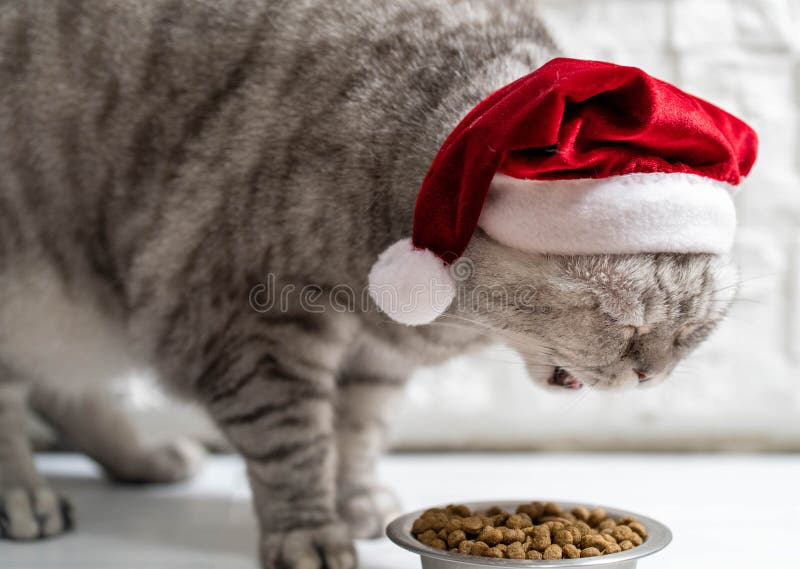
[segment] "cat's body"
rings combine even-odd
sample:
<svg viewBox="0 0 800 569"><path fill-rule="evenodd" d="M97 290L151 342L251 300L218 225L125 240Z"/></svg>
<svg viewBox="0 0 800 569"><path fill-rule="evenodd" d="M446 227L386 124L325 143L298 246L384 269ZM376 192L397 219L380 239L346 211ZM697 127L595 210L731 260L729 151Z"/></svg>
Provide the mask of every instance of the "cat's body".
<svg viewBox="0 0 800 569"><path fill-rule="evenodd" d="M487 93L534 69L555 55L553 44L526 2L429 0L275 1L152 0L147 2L0 1L0 369L0 501L10 521L3 530L8 537L28 538L62 532L65 524L56 497L35 474L19 418L23 390L35 410L120 479L150 481L178 479L190 472L196 449L184 444L146 450L95 393L124 367L151 367L168 388L203 404L248 462L263 537L261 549L264 566L313 567L322 560L334 569L349 569L352 563L348 525L358 535L375 535L394 506L390 494L376 485L371 472L380 447L385 403L417 365L436 363L491 341L512 340L531 360L531 370L542 382L552 378L554 366L566 365L588 383L629 384L633 366L664 375L683 352L675 338L694 335L685 348L695 345L721 316L733 292L715 295L731 282L723 260L707 255L556 258L510 252L478 234L467 252L475 268L465 287L529 285L537 289L537 311L514 305L455 307L441 325L411 328L394 324L373 309L333 310L325 300L333 287L347 287L360 302L370 265L387 245L409 234L416 191L435 151L460 118ZM285 309L264 310L252 297L260 282L288 294ZM308 284L319 288L313 302L325 310L309 310L300 290Z"/></svg>

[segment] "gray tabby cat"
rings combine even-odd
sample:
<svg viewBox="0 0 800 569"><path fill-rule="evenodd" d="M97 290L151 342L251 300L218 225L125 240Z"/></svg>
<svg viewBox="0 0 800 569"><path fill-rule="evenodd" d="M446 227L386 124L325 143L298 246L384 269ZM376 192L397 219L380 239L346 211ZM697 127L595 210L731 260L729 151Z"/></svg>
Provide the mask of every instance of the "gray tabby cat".
<svg viewBox="0 0 800 569"><path fill-rule="evenodd" d="M152 367L170 390L202 404L246 461L262 533L260 548L263 567L350 569L356 563L350 538L377 536L397 502L374 478L388 402L415 368L501 340L520 348L536 381L554 388L615 388L659 381L711 331L733 299L736 277L726 259L709 255L537 256L506 249L478 233L466 253L474 268L463 289L534 287L533 304L486 300L455 305L437 324L413 329L395 324L373 309L333 310L325 294L338 285L361 291L374 258L389 244L409 234L416 191L437 147L468 110L493 90L533 70L556 54L553 43L526 0L224 0L1 0L0 5L0 513L4 538L33 539L59 534L70 526L68 503L37 474L21 418L26 404L52 424L71 445L93 457L114 479L153 482L181 480L195 470L201 450L187 442L147 449L102 394L109 379L130 367ZM281 309L254 306L251 291L269 278L271 290L287 292ZM314 285L326 310L309 310L300 289Z"/></svg>

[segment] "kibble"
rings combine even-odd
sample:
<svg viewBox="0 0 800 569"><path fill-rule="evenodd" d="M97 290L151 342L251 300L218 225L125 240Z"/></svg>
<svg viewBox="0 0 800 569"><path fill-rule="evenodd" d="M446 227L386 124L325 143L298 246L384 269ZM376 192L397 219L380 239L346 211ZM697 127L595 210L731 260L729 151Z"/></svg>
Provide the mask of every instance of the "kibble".
<svg viewBox="0 0 800 569"><path fill-rule="evenodd" d="M528 515L531 519L535 519L543 516L544 506L541 502L530 502L532 503L519 505L515 513L521 514L524 513Z"/></svg>
<svg viewBox="0 0 800 569"><path fill-rule="evenodd" d="M496 506L483 512L474 512L467 506L455 504L427 510L413 522L411 532L423 544L453 553L502 559L554 560L607 555L629 550L642 544L647 537L647 528L632 516L624 516L617 519L610 517L603 508L590 509L583 507L573 508L568 512L558 503L532 502L518 506L513 514Z"/></svg>
<svg viewBox="0 0 800 569"><path fill-rule="evenodd" d="M416 535L423 533L430 529L430 521L427 517L423 516L414 521L411 529L412 533Z"/></svg>
<svg viewBox="0 0 800 569"><path fill-rule="evenodd" d="M502 532L497 528L489 526L485 526L478 536L477 540L485 543L491 547L501 542L503 538Z"/></svg>
<svg viewBox="0 0 800 569"><path fill-rule="evenodd" d="M483 526L482 519L477 516L469 516L461 520L461 529L466 532L476 534L481 530ZM413 527L412 530L413 533Z"/></svg>
<svg viewBox="0 0 800 569"><path fill-rule="evenodd" d="M458 516L459 518L463 518L468 517L472 515L471 510L467 506L461 505L449 505L446 509L448 513L454 516Z"/></svg>
<svg viewBox="0 0 800 569"><path fill-rule="evenodd" d="M506 521L506 527L513 529L520 529L524 527L532 525L532 521L527 514L515 514L508 517Z"/></svg>
<svg viewBox="0 0 800 569"><path fill-rule="evenodd" d="M625 525L619 525L614 528L611 534L617 541L618 543L622 541L630 539L631 536L634 532L629 526Z"/></svg>
<svg viewBox="0 0 800 569"><path fill-rule="evenodd" d="M612 529L617 525L615 521L613 519L607 518L606 518L597 525L597 528L601 530Z"/></svg>
<svg viewBox="0 0 800 569"><path fill-rule="evenodd" d="M472 546L469 554L472 555L482 556L490 547L484 542L479 541L475 541Z"/></svg>
<svg viewBox="0 0 800 569"><path fill-rule="evenodd" d="M598 549L594 547L589 547L591 548L586 548L581 551L581 556L582 558L589 557L593 557L602 555L602 552Z"/></svg>
<svg viewBox="0 0 800 569"><path fill-rule="evenodd" d="M603 550L607 544L606 540L602 536L598 534L590 534L583 536L581 542L581 546L583 549L590 548L594 547Z"/></svg>
<svg viewBox="0 0 800 569"><path fill-rule="evenodd" d="M483 555L486 557L499 558L503 558L504 556L503 551L500 549L496 547L491 547L485 551Z"/></svg>
<svg viewBox="0 0 800 569"><path fill-rule="evenodd" d="M584 521L588 520L590 515L590 511L584 507L577 507L570 510L577 520Z"/></svg>
<svg viewBox="0 0 800 569"><path fill-rule="evenodd" d="M539 526L534 526L531 534L532 540L532 547L538 551L542 551L551 544L551 539L550 528L546 525L541 525Z"/></svg>
<svg viewBox="0 0 800 569"><path fill-rule="evenodd" d="M601 531L600 535L606 542L615 544L618 542L617 541L611 533L612 530L608 529Z"/></svg>
<svg viewBox="0 0 800 569"><path fill-rule="evenodd" d="M645 527L640 523L636 522L632 522L628 524L632 531L639 535L643 539L647 537L647 532Z"/></svg>
<svg viewBox="0 0 800 569"><path fill-rule="evenodd" d="M544 516L561 516L564 512L563 508L559 505L553 502L549 502L544 505Z"/></svg>
<svg viewBox="0 0 800 569"><path fill-rule="evenodd" d="M593 527L597 527L607 516L605 510L602 508L595 508L591 513L589 517L586 521L589 525Z"/></svg>
<svg viewBox="0 0 800 569"><path fill-rule="evenodd" d="M503 536L503 543L510 544L516 542L522 542L525 540L526 536L522 529L513 529L506 527L502 527L504 528L499 528Z"/></svg>
<svg viewBox="0 0 800 569"><path fill-rule="evenodd" d="M552 544L546 548L543 553L543 559L550 560L556 560L562 558L562 550L560 546L556 544Z"/></svg>
<svg viewBox="0 0 800 569"><path fill-rule="evenodd" d="M572 525L566 529L571 533L572 537L572 543L575 544L580 543L584 530L577 525Z"/></svg>
<svg viewBox="0 0 800 569"><path fill-rule="evenodd" d="M507 520L510 516L511 515L505 512L493 516L494 526L497 527L505 525L505 524Z"/></svg>
<svg viewBox="0 0 800 569"><path fill-rule="evenodd" d="M433 539L437 538L437 534L433 530L429 529L416 536L419 541L429 546Z"/></svg>
<svg viewBox="0 0 800 569"><path fill-rule="evenodd" d="M564 523L560 521L556 520L549 520L544 523L550 528L551 532L551 533L565 528L566 527Z"/></svg>
<svg viewBox="0 0 800 569"><path fill-rule="evenodd" d="M573 527L577 527L578 528L584 533L591 533L592 529L586 522L582 521L576 521L573 525Z"/></svg>
<svg viewBox="0 0 800 569"><path fill-rule="evenodd" d="M461 543L467 541L465 532L459 529L454 531L450 533L447 539L447 542L450 548L457 547Z"/></svg>
<svg viewBox="0 0 800 569"><path fill-rule="evenodd" d="M507 546L506 552L506 556L510 559L525 559L526 555L525 549L522 543L518 542L515 542Z"/></svg>
<svg viewBox="0 0 800 569"><path fill-rule="evenodd" d="M573 534L568 530L564 529L560 529L555 532L553 536L553 542L563 548L566 545L573 543Z"/></svg>

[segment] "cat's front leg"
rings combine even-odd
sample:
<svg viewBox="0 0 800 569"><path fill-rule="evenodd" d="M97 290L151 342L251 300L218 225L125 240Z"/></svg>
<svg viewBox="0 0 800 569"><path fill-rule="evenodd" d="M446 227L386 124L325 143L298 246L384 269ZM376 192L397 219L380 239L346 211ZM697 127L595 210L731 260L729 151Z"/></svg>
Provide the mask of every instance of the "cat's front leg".
<svg viewBox="0 0 800 569"><path fill-rule="evenodd" d="M383 536L387 522L400 513L400 504L393 491L378 480L376 471L377 461L385 449L390 405L396 401L405 382L405 376L386 370L380 373L359 372L352 370L339 377L337 411L338 471L337 477L338 493L337 499L339 513L349 525L356 538L374 538Z"/></svg>
<svg viewBox="0 0 800 569"><path fill-rule="evenodd" d="M24 399L25 391L21 386L3 382L7 379L0 376L0 538L15 540L33 540L46 538L60 534L70 529L73 522L72 509L69 502L48 486L38 473L34 460L32 448L25 429L26 420Z"/></svg>
<svg viewBox="0 0 800 569"><path fill-rule="evenodd" d="M268 569L354 569L356 562L355 552L347 525L341 521L336 511L336 439L334 435L335 371L341 353L336 333L316 323L305 325L286 322L221 342L226 347L209 365L209 374L223 373L212 381L207 377L200 382L207 407L218 424L245 459L256 511L261 528L260 550L263 568ZM247 347L247 352L236 352L231 346Z"/></svg>

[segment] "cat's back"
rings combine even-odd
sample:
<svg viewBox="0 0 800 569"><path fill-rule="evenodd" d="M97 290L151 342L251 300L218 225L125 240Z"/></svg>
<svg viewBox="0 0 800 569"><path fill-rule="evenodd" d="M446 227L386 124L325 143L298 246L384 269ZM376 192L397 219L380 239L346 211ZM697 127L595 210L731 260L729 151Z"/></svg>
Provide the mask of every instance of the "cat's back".
<svg viewBox="0 0 800 569"><path fill-rule="evenodd" d="M212 97L230 69L255 39L259 14L265 13L265 2L257 0L218 2L204 0L90 1L62 0L1 0L0 11L0 130L3 134L3 163L47 170L66 169L69 161L85 185L92 186L92 166L111 161L133 182L160 158L159 153L177 145L179 133L187 134L187 115ZM69 157L58 164L59 157Z"/></svg>
<svg viewBox="0 0 800 569"><path fill-rule="evenodd" d="M171 182L198 163L209 163L205 154L219 149L205 141L225 139L225 123L233 112L232 97L254 63L271 2L259 0L216 1L212 0L83 1L71 0L0 0L0 214L9 221L0 230L0 241L6 254L21 255L31 248L42 249L68 267L83 263L88 255L101 273L109 272L113 263L122 273L133 260L136 244L146 239L149 223L165 211L164 199L176 186Z"/></svg>

